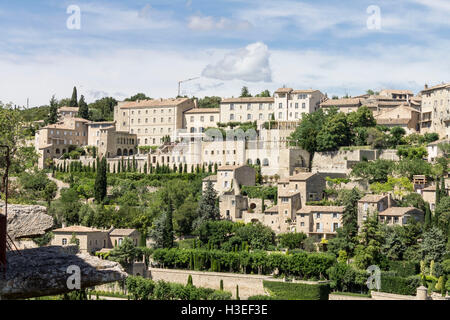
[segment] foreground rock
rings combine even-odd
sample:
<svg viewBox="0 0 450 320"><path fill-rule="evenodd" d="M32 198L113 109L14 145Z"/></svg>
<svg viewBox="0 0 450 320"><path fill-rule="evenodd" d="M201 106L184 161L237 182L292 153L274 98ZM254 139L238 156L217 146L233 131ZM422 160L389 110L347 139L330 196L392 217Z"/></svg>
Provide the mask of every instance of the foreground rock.
<svg viewBox="0 0 450 320"><path fill-rule="evenodd" d="M85 254L74 254L77 250L76 246L61 247L53 246L22 250L19 253L15 252L8 252L8 271L4 274L0 274L0 299L22 299L34 297L63 294L71 291L67 285L68 278L74 274L67 273L69 266L78 266L80 269L81 289L125 279L127 275L118 263L106 260L102 260L96 257Z"/></svg>
<svg viewBox="0 0 450 320"><path fill-rule="evenodd" d="M23 238L30 238L44 235L46 231L51 229L53 226L53 218L47 214L47 208L43 206L33 205L18 205L8 204L7 230L8 234L13 240ZM0 213L4 214L4 208L5 204L4 202L0 202Z"/></svg>

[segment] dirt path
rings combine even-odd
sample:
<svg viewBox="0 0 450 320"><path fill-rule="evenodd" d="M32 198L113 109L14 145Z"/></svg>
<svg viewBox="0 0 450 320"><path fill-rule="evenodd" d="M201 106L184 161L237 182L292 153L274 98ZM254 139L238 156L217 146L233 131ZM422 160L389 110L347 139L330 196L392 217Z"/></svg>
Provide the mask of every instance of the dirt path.
<svg viewBox="0 0 450 320"><path fill-rule="evenodd" d="M55 199L60 199L61 189L65 188L69 188L71 186L67 183L64 183L63 181L56 179L51 176L51 173L47 173L48 177L51 181L55 182L58 188L57 193L55 197Z"/></svg>

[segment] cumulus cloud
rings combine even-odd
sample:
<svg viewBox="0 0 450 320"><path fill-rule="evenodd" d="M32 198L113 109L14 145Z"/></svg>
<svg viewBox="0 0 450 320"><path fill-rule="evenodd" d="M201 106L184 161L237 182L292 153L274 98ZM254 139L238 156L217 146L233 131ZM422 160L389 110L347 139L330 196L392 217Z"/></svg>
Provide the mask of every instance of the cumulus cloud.
<svg viewBox="0 0 450 320"><path fill-rule="evenodd" d="M268 47L264 43L259 42L248 45L247 47L228 53L219 61L215 64L209 64L202 72L202 76L215 79L224 80L234 80L236 79L251 82L258 82L262 81L267 82L272 82L272 73L269 62L270 54Z"/></svg>
<svg viewBox="0 0 450 320"><path fill-rule="evenodd" d="M188 22L188 27L193 30L201 31L224 30L244 30L249 29L253 26L246 20L236 20L222 17L218 18L215 18L211 16L204 16L197 15L189 17Z"/></svg>

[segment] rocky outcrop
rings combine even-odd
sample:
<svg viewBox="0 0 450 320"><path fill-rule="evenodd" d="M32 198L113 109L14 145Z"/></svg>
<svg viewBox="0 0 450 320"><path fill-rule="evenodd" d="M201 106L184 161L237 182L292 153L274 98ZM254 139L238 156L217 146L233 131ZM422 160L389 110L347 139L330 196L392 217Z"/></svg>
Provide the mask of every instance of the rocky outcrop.
<svg viewBox="0 0 450 320"><path fill-rule="evenodd" d="M8 204L7 230L8 234L13 240L23 238L30 238L40 236L45 234L45 232L53 227L53 218L47 214L47 208L43 206L33 205L22 205ZM5 202L0 202L0 213L4 214L4 210Z"/></svg>
<svg viewBox="0 0 450 320"><path fill-rule="evenodd" d="M69 266L76 266L80 268L80 276L81 288L86 288L107 283L118 281L126 278L127 274L118 263L106 260L102 260L96 257L85 254L74 254L78 250L77 246L60 247L56 246L51 246L24 250L8 253L8 268L5 274L0 274L0 299L20 299L43 296L62 294L71 291L68 287L67 282L72 273L68 273Z"/></svg>

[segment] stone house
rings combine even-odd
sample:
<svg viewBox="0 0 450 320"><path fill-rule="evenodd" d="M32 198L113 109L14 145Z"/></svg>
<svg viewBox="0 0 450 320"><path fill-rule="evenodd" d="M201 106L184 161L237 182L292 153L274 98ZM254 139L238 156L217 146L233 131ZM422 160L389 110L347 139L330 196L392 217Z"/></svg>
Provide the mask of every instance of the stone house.
<svg viewBox="0 0 450 320"><path fill-rule="evenodd" d="M413 207L391 207L379 213L379 220L381 223L385 223L389 225L398 225L402 226L408 223L409 218L413 218L417 221L424 222L424 215L423 211Z"/></svg>
<svg viewBox="0 0 450 320"><path fill-rule="evenodd" d="M342 217L345 207L343 206L305 206L296 212L296 231L304 233L311 237L314 237L317 242L321 241L323 239L329 239L333 237L337 234L336 230L342 226Z"/></svg>
<svg viewBox="0 0 450 320"><path fill-rule="evenodd" d="M369 194L361 198L358 202L358 226L361 227L364 221L367 220L368 215L376 212L380 213L381 212L392 206L393 201L391 195L383 195Z"/></svg>
<svg viewBox="0 0 450 320"><path fill-rule="evenodd" d="M419 111L404 104L403 104L393 109L375 116L376 124L385 126L389 128L398 127L404 128L407 134L416 133L420 130L420 113Z"/></svg>
<svg viewBox="0 0 450 320"><path fill-rule="evenodd" d="M108 236L109 234L109 247L111 248L115 247L120 246L125 238L130 238L135 246L139 245L140 238L140 234L138 230L134 229L117 229L113 228L113 229L109 231Z"/></svg>
<svg viewBox="0 0 450 320"><path fill-rule="evenodd" d="M216 176L216 181L213 180L214 176L212 178L208 177L203 180L203 191L206 187L208 179L215 183L214 187L217 192L219 196L223 194L228 191L231 191L236 185L239 186L243 185L248 186L254 186L255 184L256 175L255 170L251 167L247 165L234 165L229 166L222 166L218 168Z"/></svg>

